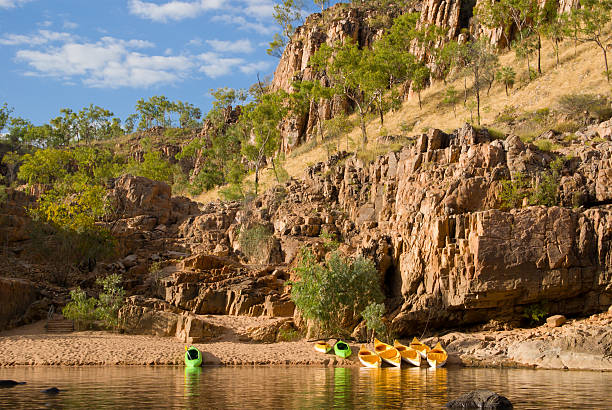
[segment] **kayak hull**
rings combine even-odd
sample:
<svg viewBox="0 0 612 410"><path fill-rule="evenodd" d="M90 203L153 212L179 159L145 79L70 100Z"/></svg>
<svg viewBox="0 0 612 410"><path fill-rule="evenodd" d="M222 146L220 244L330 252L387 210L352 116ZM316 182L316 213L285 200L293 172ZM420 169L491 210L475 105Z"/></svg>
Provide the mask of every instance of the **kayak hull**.
<svg viewBox="0 0 612 410"><path fill-rule="evenodd" d="M333 347L326 342L318 342L314 344L314 350L321 353L328 353L332 348Z"/></svg>
<svg viewBox="0 0 612 410"><path fill-rule="evenodd" d="M185 355L185 365L190 368L199 367L201 366L202 362L202 353L196 348L192 346L186 350Z"/></svg>
<svg viewBox="0 0 612 410"><path fill-rule="evenodd" d="M352 352L349 345L342 341L338 341L334 346L334 351L336 355L342 358L346 358L350 356Z"/></svg>

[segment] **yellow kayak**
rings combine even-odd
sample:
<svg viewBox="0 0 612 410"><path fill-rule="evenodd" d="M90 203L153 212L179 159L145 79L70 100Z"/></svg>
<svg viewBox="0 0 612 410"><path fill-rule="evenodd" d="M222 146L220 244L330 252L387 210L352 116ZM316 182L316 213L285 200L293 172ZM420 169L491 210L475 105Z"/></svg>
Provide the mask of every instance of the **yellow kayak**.
<svg viewBox="0 0 612 410"><path fill-rule="evenodd" d="M399 341L395 340L394 342L394 346L399 352L401 357L404 361L413 365L419 367L421 363L421 356L419 352L411 348L400 343Z"/></svg>
<svg viewBox="0 0 612 410"><path fill-rule="evenodd" d="M323 341L317 341L319 342L315 342L314 347L315 351L323 353L327 353L331 350L332 346L328 343Z"/></svg>
<svg viewBox="0 0 612 410"><path fill-rule="evenodd" d="M417 351L418 351L422 358L426 359L427 357L427 353L432 350L431 349L430 347L421 342L415 337L414 337L409 347Z"/></svg>
<svg viewBox="0 0 612 410"><path fill-rule="evenodd" d="M427 360L431 368L438 368L444 366L448 358L448 353L442 347L439 341L431 351L427 353Z"/></svg>
<svg viewBox="0 0 612 410"><path fill-rule="evenodd" d="M374 339L374 345L376 354L383 360L388 363L396 367L401 367L401 356L398 350L392 346L382 342L377 339Z"/></svg>
<svg viewBox="0 0 612 410"><path fill-rule="evenodd" d="M376 368L381 367L381 358L373 352L365 347L365 345L361 345L358 355L360 361L365 367Z"/></svg>

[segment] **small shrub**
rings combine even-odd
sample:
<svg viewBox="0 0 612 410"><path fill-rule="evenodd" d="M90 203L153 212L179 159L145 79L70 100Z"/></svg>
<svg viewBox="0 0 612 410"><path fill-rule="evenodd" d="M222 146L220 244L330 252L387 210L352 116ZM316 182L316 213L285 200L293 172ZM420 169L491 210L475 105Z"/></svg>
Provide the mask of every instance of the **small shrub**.
<svg viewBox="0 0 612 410"><path fill-rule="evenodd" d="M121 287L122 277L118 274L112 274L104 278L98 278L96 281L97 284L102 286L103 288L99 295L99 299L97 302L96 315L97 319L102 320L107 328L114 328L118 327L118 312L123 304L125 297L125 290Z"/></svg>
<svg viewBox="0 0 612 410"><path fill-rule="evenodd" d="M388 330L386 325L383 319L385 311L385 305L382 303L370 303L364 310L362 313L362 316L365 321L367 330L370 332L370 340L373 340L376 334L380 338L382 334L387 334Z"/></svg>
<svg viewBox="0 0 612 410"><path fill-rule="evenodd" d="M277 341L284 341L288 342L300 340L302 336L301 335L296 329L290 328L288 329L280 328L277 335Z"/></svg>
<svg viewBox="0 0 612 410"><path fill-rule="evenodd" d="M405 134L409 133L414 129L415 123L416 122L408 122L404 121L400 123L400 131Z"/></svg>
<svg viewBox="0 0 612 410"><path fill-rule="evenodd" d="M62 312L65 317L76 322L77 328L82 328L96 319L96 311L95 311L97 302L95 298L88 298L85 291L80 288L71 291L70 294L71 301L63 308Z"/></svg>
<svg viewBox="0 0 612 410"><path fill-rule="evenodd" d="M558 123L554 125L553 130L558 133L573 133L579 130L580 129L580 125L574 121L564 121Z"/></svg>
<svg viewBox="0 0 612 410"><path fill-rule="evenodd" d="M527 318L531 325L537 325L543 323L544 319L548 316L548 307L546 302L543 301L538 303L526 306L523 313L523 317Z"/></svg>
<svg viewBox="0 0 612 410"><path fill-rule="evenodd" d="M561 174L561 170L566 159L561 157L551 162L548 170L540 174L540 178L539 182L533 191L530 201L531 204L535 205L554 206L559 205L558 193Z"/></svg>
<svg viewBox="0 0 612 410"><path fill-rule="evenodd" d="M271 243L272 235L268 229L262 225L255 225L248 229L241 230L239 234L239 242L241 250L250 261L256 261L260 262L269 250Z"/></svg>
<svg viewBox="0 0 612 410"><path fill-rule="evenodd" d="M502 203L502 209L506 209L521 208L524 198L529 197L531 187L529 182L522 173L518 172L512 176L512 180L502 180L502 189L500 194L500 198Z"/></svg>
<svg viewBox="0 0 612 410"><path fill-rule="evenodd" d="M534 144L539 150L548 152L556 150L560 148L560 146L552 141L548 139L539 139L534 141Z"/></svg>
<svg viewBox="0 0 612 410"><path fill-rule="evenodd" d="M373 262L363 257L352 260L343 257L337 252L332 253L325 264L318 264L312 251L306 250L301 253L300 261L294 273L298 279L292 283L291 297L297 308L301 311L304 318L316 321L323 331L346 335L367 306L373 303L381 303L384 297L381 288L378 273Z"/></svg>
<svg viewBox="0 0 612 410"><path fill-rule="evenodd" d="M505 106L502 111L497 116L495 120L498 122L506 123L510 123L514 121L518 118L519 114L517 108L513 106Z"/></svg>
<svg viewBox="0 0 612 410"><path fill-rule="evenodd" d="M319 236L319 237L323 239L323 246L329 251L336 251L340 244L341 243L336 240L336 235L328 232L326 230L322 230L322 231Z"/></svg>
<svg viewBox="0 0 612 410"><path fill-rule="evenodd" d="M494 139L502 140L506 139L506 133L500 130L493 128L489 128L487 129L490 136Z"/></svg>
<svg viewBox="0 0 612 410"><path fill-rule="evenodd" d="M608 100L607 97L590 94L569 94L562 96L559 100L560 111L574 118L584 118L584 114L585 112L600 121L604 121L612 117L612 109Z"/></svg>

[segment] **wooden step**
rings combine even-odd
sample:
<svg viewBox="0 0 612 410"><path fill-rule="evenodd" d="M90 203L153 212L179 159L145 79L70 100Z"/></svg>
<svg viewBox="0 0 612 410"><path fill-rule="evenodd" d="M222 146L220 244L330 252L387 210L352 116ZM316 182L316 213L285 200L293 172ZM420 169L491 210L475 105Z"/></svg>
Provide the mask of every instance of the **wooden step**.
<svg viewBox="0 0 612 410"><path fill-rule="evenodd" d="M47 322L46 327L46 333L69 333L74 331L74 325L73 321L69 320L57 319L52 319Z"/></svg>

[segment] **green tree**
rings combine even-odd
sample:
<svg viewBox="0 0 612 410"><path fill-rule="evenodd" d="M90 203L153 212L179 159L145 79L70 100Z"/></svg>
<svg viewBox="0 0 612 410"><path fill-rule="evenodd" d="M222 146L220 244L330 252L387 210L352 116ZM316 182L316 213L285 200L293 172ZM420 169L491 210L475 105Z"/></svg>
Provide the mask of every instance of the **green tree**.
<svg viewBox="0 0 612 410"><path fill-rule="evenodd" d="M362 257L352 260L344 258L337 252L332 253L325 264L318 264L312 252L307 250L302 252L299 264L295 271L296 279L292 284L291 298L304 317L318 322L324 332L333 332L348 333L348 327L353 325L370 303L380 303L384 298L380 284L380 280L374 264L371 260Z"/></svg>
<svg viewBox="0 0 612 410"><path fill-rule="evenodd" d="M276 166L274 162L274 156L280 148L281 138L280 131L278 127L281 120L284 118L288 111L287 94L281 90L274 93L264 94L258 103L252 103L247 106L243 112L244 117L243 121L247 122L251 128L254 137L253 141L243 141L242 148L242 152L248 160L254 164L255 172L255 196L258 192L259 178L260 169L264 161L268 158L272 161L272 165L278 181L278 175L276 172Z"/></svg>
<svg viewBox="0 0 612 410"><path fill-rule="evenodd" d="M4 154L1 161L7 168L8 173L7 177L9 187L15 181L17 168L20 162L20 156L17 152L13 151L9 151Z"/></svg>
<svg viewBox="0 0 612 410"><path fill-rule="evenodd" d="M513 87L515 82L515 78L516 74L513 68L508 66L502 66L496 73L496 77L497 81L501 82L505 86L505 90L507 97L509 94L508 89Z"/></svg>
<svg viewBox="0 0 612 410"><path fill-rule="evenodd" d="M419 63L415 68L412 74L412 80L411 85L412 89L417 93L418 97L419 104L419 108L422 109L421 93L426 87L429 81L431 74L430 69L423 63Z"/></svg>
<svg viewBox="0 0 612 410"><path fill-rule="evenodd" d="M334 94L344 96L356 107L360 122L360 127L362 134L362 142L364 146L368 142L366 127L366 116L378 95L378 89L372 86L373 81L377 81L378 73L375 66L371 65L370 50L360 50L355 42L347 39L344 44L337 45L332 48L324 43L311 59L312 66L318 72L329 77Z"/></svg>
<svg viewBox="0 0 612 410"><path fill-rule="evenodd" d="M269 44L267 51L270 56L280 57L284 49L294 32L297 25L302 19L302 11L304 4L302 0L280 0L274 7L273 17L276 22L281 28L281 32L274 34L274 38Z"/></svg>
<svg viewBox="0 0 612 410"><path fill-rule="evenodd" d="M492 52L489 45L485 39L479 39L467 43L461 49L459 63L467 73L473 77L476 98L477 120L478 125L480 125L480 92L482 83L485 76L489 76L496 71L498 59L496 54Z"/></svg>
<svg viewBox="0 0 612 410"><path fill-rule="evenodd" d="M581 8L573 11L578 17L580 23L578 40L582 42L590 42L594 43L602 50L605 66L605 73L607 81L610 82L610 74L608 66L607 53L607 47L610 36L606 30L607 25L610 21L612 8L612 0L580 0Z"/></svg>
<svg viewBox="0 0 612 410"><path fill-rule="evenodd" d="M8 107L7 103L4 103L0 108L0 133L2 132L8 123L11 115L13 111L13 109Z"/></svg>

